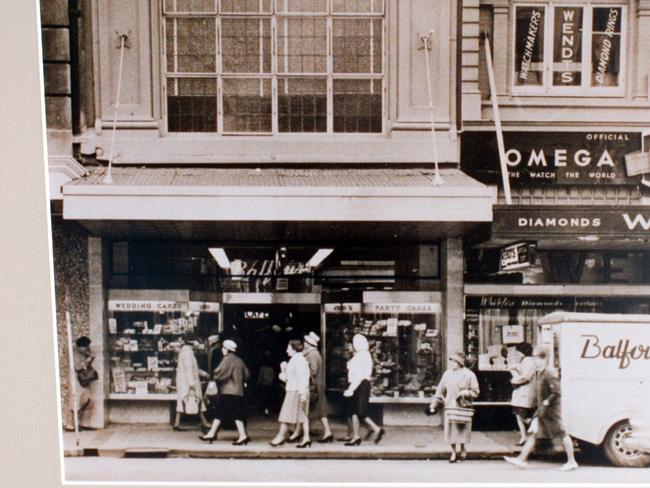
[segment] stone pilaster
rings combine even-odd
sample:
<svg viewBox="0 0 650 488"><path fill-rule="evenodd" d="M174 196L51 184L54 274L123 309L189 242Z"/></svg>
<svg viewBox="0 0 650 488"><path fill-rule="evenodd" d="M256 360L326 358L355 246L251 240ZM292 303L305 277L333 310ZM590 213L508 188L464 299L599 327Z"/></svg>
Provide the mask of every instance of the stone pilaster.
<svg viewBox="0 0 650 488"><path fill-rule="evenodd" d="M464 282L464 270L463 243L461 238L448 238L443 241L441 247L441 256L443 285L444 289L443 296L443 318L446 329L446 354L456 351L463 351Z"/></svg>

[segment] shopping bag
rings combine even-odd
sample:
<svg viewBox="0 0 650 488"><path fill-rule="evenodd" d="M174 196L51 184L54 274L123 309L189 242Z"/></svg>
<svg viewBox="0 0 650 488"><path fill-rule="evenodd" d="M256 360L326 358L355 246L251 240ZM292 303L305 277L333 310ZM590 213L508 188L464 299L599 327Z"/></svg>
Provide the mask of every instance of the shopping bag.
<svg viewBox="0 0 650 488"><path fill-rule="evenodd" d="M190 392L183 400L183 410L185 414L191 415L195 415L199 413L200 404L201 400L198 396Z"/></svg>
<svg viewBox="0 0 650 488"><path fill-rule="evenodd" d="M218 393L218 389L217 385L215 381L210 381L207 385L205 392L206 397L207 396L216 396Z"/></svg>

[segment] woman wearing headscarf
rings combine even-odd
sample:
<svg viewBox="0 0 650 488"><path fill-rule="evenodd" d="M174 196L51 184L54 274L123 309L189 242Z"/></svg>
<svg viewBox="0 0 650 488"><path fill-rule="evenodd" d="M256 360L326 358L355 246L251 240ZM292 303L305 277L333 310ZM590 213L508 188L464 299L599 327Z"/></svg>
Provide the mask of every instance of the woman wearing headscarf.
<svg viewBox="0 0 650 488"><path fill-rule="evenodd" d="M433 414L438 407L442 406L446 409L452 408L467 407L469 402L478 397L479 393L478 381L475 374L465 366L466 358L462 352L456 352L449 357L448 368L444 373L429 407L429 412ZM456 462L457 458L456 446L460 444L460 453L459 457L461 461L465 459L467 454L464 446L470 441L471 433L471 418L467 421L458 421L450 419L445 415L445 433L446 441L450 444L451 452L449 462Z"/></svg>
<svg viewBox="0 0 650 488"><path fill-rule="evenodd" d="M519 364L510 368L512 376L511 383L513 386L511 401L512 410L515 415L520 433L520 441L515 445L523 446L527 439L527 429L536 407L537 403L537 383L536 378L538 367L538 362L532 355L532 346L528 343L523 343L516 348L524 356Z"/></svg>
<svg viewBox="0 0 650 488"><path fill-rule="evenodd" d="M180 419L181 413L192 414L198 414L203 427L211 426L205 417L206 406L203 400L200 380L200 376L209 376L206 372L200 370L191 344L195 339L192 334L187 334L179 339L181 346L178 353L177 359L176 382L177 402L175 419L172 430L181 431L180 424ZM192 402L198 403L198 407L196 412L188 411L188 405Z"/></svg>
<svg viewBox="0 0 650 488"><path fill-rule="evenodd" d="M370 380L372 376L373 366L372 358L369 351L369 346L366 337L360 334L355 334L352 342L354 354L347 364L349 385L343 394L346 399L346 414L351 422L352 430L352 437L344 445L349 446L361 445L360 431L360 418L375 434L374 444L379 443L385 434L384 429L378 426L369 416Z"/></svg>
<svg viewBox="0 0 650 488"><path fill-rule="evenodd" d="M298 340L290 340L286 351L290 359L286 366L280 374L280 379L286 382L285 389L285 397L279 415L280 429L269 445L275 447L285 443L289 426L298 423L302 425L303 437L302 442L297 445L298 448L311 447L308 410L309 406L309 385L310 375L309 366L303 354L303 343Z"/></svg>
<svg viewBox="0 0 650 488"><path fill-rule="evenodd" d="M224 340L222 348L223 358L213 373L212 378L217 383L219 392L216 414L209 431L204 435L198 437L202 440L212 442L216 439L221 422L234 421L239 435L238 439L231 444L236 445L245 445L250 441L245 428L245 417L244 386L249 377L249 371L241 358L236 354L237 344L231 340Z"/></svg>

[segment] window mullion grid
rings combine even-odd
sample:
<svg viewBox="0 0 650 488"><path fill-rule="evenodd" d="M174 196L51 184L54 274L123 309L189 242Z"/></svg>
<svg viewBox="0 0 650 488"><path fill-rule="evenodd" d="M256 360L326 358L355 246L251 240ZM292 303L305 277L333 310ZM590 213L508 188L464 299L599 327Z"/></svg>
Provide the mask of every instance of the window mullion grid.
<svg viewBox="0 0 650 488"><path fill-rule="evenodd" d="M274 14L271 18L271 55L272 89L272 134L276 135L279 131L279 123L278 119L279 115L278 110L278 79L277 74L278 70L277 53L277 19Z"/></svg>
<svg viewBox="0 0 650 488"><path fill-rule="evenodd" d="M217 131L220 135L224 133L223 106L223 75L222 34L221 16L217 14L216 23L216 44L216 54L217 58L216 62L217 80Z"/></svg>
<svg viewBox="0 0 650 488"><path fill-rule="evenodd" d="M333 118L333 20L331 14L327 19L327 52L326 50L327 58L327 77L326 100L327 122L327 133L333 133L333 125L334 127Z"/></svg>

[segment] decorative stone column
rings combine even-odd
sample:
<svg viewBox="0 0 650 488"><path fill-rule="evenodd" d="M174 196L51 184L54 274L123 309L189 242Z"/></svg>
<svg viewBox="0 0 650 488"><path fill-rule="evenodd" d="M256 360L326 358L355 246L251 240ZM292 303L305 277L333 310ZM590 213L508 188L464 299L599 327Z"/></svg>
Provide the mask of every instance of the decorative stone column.
<svg viewBox="0 0 650 488"><path fill-rule="evenodd" d="M94 367L98 373L99 379L91 385L91 392L94 405L93 415L91 419L91 425L96 428L101 428L105 427L107 417L106 412L106 402L108 394L109 372L107 365L108 360L105 347L106 337L104 324L105 320L104 266L103 251L103 242L101 238L95 237L88 237L88 300L89 336L92 342L92 351L95 356Z"/></svg>
<svg viewBox="0 0 650 488"><path fill-rule="evenodd" d="M496 90L499 96L508 94L508 77L510 62L509 54L511 50L509 41L511 21L510 16L510 2L501 0L493 3L494 20L493 29L493 47L492 51Z"/></svg>
<svg viewBox="0 0 650 488"><path fill-rule="evenodd" d="M446 365L446 356L455 351L463 351L464 344L463 331L464 299L464 268L463 243L461 238L447 238L441 243L441 254L443 293L443 319L446 332L446 350L443 365Z"/></svg>

